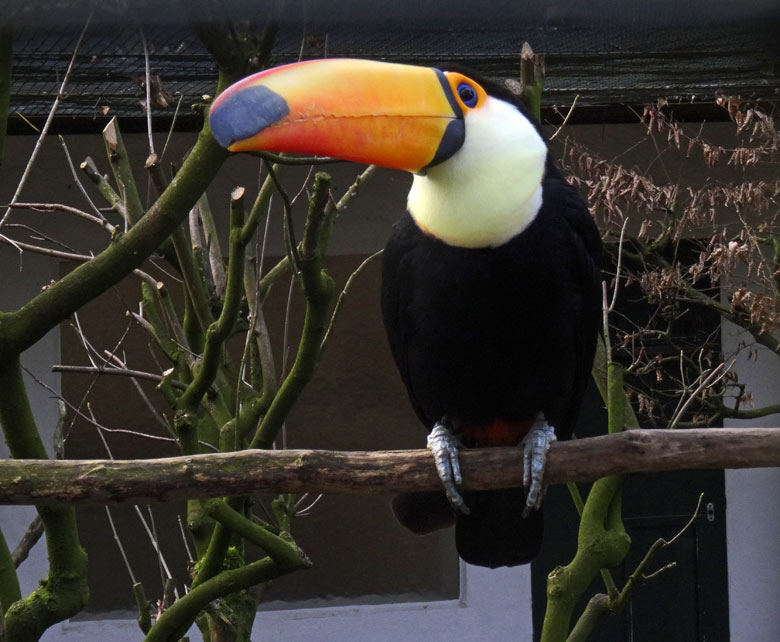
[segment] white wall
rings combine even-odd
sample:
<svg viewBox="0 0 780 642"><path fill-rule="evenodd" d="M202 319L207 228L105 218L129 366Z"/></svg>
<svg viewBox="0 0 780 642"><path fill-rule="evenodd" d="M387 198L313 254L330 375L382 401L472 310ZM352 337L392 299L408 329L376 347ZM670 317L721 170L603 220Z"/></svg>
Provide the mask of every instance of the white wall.
<svg viewBox="0 0 780 642"><path fill-rule="evenodd" d="M530 581L530 566L492 570L461 564L461 600L421 603L273 611L257 614L251 639L266 642L397 642L402 641L449 642L454 639L484 642L530 641L532 636ZM66 622L49 629L43 637L43 642L92 642L109 638L114 642L136 641L141 637L133 616L123 620L102 620L87 622ZM202 638L194 626L188 634L193 642Z"/></svg>
<svg viewBox="0 0 780 642"><path fill-rule="evenodd" d="M780 612L776 599L780 592L780 468L728 470L725 475L727 511L729 610L731 634L731 642L777 642L780 638ZM751 363L744 351L738 358L735 369L754 396L754 407L780 403L780 357L759 345L757 359ZM780 427L780 415L771 415L763 418L747 421L726 420L725 427ZM733 350L745 338L732 323L724 323L722 338L725 353Z"/></svg>

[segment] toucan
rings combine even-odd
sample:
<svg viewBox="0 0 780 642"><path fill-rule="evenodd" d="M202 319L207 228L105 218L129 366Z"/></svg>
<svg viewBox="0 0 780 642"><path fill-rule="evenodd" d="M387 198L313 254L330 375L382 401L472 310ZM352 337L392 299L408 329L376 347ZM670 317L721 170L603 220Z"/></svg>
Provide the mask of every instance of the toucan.
<svg viewBox="0 0 780 642"><path fill-rule="evenodd" d="M515 94L502 86L458 67L433 68L357 59L326 59L300 62L269 69L240 80L217 96L210 109L210 128L218 142L232 151L268 151L327 156L403 170L414 174L406 211L395 225L382 257L382 314L390 348L416 414L429 432L428 443L444 486L443 492L411 493L393 498L393 510L402 523L418 534L455 523L456 546L463 561L488 567L511 566L531 561L542 543L543 466L550 442L571 437L593 361L601 311L600 236L584 201L556 168L540 128ZM462 491L457 449L521 445L524 449L524 487L485 491Z"/></svg>

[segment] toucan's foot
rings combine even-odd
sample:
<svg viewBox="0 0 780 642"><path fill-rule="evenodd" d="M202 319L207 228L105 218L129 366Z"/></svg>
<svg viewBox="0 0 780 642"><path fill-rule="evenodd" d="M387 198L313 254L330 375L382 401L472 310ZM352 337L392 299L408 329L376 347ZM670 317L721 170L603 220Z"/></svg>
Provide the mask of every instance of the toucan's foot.
<svg viewBox="0 0 780 642"><path fill-rule="evenodd" d="M432 429L427 438L427 445L433 454L438 474L444 486L446 495L450 503L455 509L467 514L469 510L457 488L462 482L458 453L460 444L443 417Z"/></svg>
<svg viewBox="0 0 780 642"><path fill-rule="evenodd" d="M534 422L522 442L524 449L524 467L523 484L527 491L526 506L522 516L527 516L530 510L540 508L544 496L546 492L547 485L543 483L543 476L546 460L546 455L551 443L556 441L554 428L547 423L543 413L539 412L535 417Z"/></svg>

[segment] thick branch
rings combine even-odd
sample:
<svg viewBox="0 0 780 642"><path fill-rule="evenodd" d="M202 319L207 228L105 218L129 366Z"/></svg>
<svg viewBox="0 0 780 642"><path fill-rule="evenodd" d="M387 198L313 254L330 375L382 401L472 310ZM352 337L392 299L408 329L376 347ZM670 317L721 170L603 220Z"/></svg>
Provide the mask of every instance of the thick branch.
<svg viewBox="0 0 780 642"><path fill-rule="evenodd" d="M297 569L280 567L267 557L236 569L224 570L199 586L195 587L185 596L178 600L162 614L145 639L145 642L165 642L179 640L187 628L182 626L182 622L191 623L200 611L213 601L272 579Z"/></svg>
<svg viewBox="0 0 780 642"><path fill-rule="evenodd" d="M174 500L183 498L235 496L260 492L318 492L340 494L377 494L441 488L429 451L344 452L311 450L261 451L257 450L159 459L115 461L106 460L66 461L32 460L0 460L0 504L106 503L132 501L137 503ZM548 482L591 481L607 475L684 469L765 467L780 466L780 429L748 428L743 429L633 430L611 435L556 443L550 448L545 476ZM465 450L461 456L465 489L485 489L522 485L522 450L511 448Z"/></svg>
<svg viewBox="0 0 780 642"><path fill-rule="evenodd" d="M61 504L57 506L36 506L45 529L50 574L25 598L9 605L5 604L5 629L9 640L37 640L48 627L80 611L88 601L86 554L79 544L74 507ZM36 458L27 461L45 461L47 454L39 435L22 377L22 370L18 359L11 359L0 368L0 388L5 392L0 397L0 423L12 456L22 461L26 458Z"/></svg>

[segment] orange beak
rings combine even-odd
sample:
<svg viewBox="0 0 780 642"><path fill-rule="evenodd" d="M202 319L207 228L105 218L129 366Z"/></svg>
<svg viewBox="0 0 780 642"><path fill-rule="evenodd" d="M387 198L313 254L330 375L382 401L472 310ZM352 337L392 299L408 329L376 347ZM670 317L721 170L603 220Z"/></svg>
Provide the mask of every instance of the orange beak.
<svg viewBox="0 0 780 642"><path fill-rule="evenodd" d="M235 83L216 98L210 110L210 126L217 141L231 151L268 151L333 157L419 173L447 159L459 149L464 139L463 109L446 74L436 69L363 60L343 59L325 59L291 64L260 72Z"/></svg>

